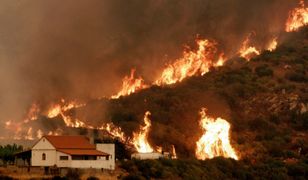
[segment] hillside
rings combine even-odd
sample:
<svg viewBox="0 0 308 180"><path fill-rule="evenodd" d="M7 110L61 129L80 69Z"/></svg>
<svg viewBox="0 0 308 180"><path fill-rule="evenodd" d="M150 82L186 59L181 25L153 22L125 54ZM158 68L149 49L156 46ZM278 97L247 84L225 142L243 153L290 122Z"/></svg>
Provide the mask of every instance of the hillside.
<svg viewBox="0 0 308 180"><path fill-rule="evenodd" d="M266 51L249 61L239 58L230 59L225 66L215 69L203 76L189 78L181 83L162 87L155 86L126 97L108 101L103 119L109 119L116 125L121 127L127 136L131 136L132 132L138 129L143 119L143 114L147 111L151 112L152 127L149 136L149 142L153 145L174 145L179 157L186 158L194 156L195 144L202 134L202 130L199 126L199 112L202 107L207 108L210 115L214 117L222 117L231 123L231 134L232 144L242 158L246 158L251 161L263 159L268 156L286 159L305 155L308 151L307 141L308 113L308 77L307 73L308 67L308 28L296 33L283 34L283 43L273 52ZM97 118L92 118L93 122L98 122Z"/></svg>

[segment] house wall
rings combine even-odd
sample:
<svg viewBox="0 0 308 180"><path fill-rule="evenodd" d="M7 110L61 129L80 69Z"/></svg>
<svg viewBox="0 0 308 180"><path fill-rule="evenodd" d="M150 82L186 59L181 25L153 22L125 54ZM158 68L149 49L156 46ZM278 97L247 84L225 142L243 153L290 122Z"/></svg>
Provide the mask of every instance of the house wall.
<svg viewBox="0 0 308 180"><path fill-rule="evenodd" d="M56 164L56 151L52 144L45 138L43 137L32 147L31 156L31 165L34 166L52 166ZM42 160L42 155L44 152L46 156L46 160Z"/></svg>
<svg viewBox="0 0 308 180"><path fill-rule="evenodd" d="M106 166L105 168L113 170L115 169L115 144L96 144L96 148L99 152L100 151L110 154L109 159L107 160L105 160ZM105 157L101 157L104 159L105 159Z"/></svg>
<svg viewBox="0 0 308 180"><path fill-rule="evenodd" d="M106 160L100 159L96 160L72 160L71 163L70 167L75 168L96 168L101 169L101 168L105 169L109 169L114 170L114 168L110 167L110 163Z"/></svg>
<svg viewBox="0 0 308 180"><path fill-rule="evenodd" d="M158 159L163 157L164 156L160 153L156 153L155 152L151 153L135 153L131 155L131 158L140 159L140 160L149 159Z"/></svg>
<svg viewBox="0 0 308 180"><path fill-rule="evenodd" d="M57 151L56 154L57 159L56 157L56 163L57 167L70 167L71 165L71 163L72 159L70 155ZM60 160L60 156L68 156L68 160Z"/></svg>
<svg viewBox="0 0 308 180"><path fill-rule="evenodd" d="M56 164L56 150L50 150L44 149L40 150L36 149L34 150L32 150L32 154L31 163L32 166L52 166ZM42 160L42 155L44 152L46 156L46 160Z"/></svg>

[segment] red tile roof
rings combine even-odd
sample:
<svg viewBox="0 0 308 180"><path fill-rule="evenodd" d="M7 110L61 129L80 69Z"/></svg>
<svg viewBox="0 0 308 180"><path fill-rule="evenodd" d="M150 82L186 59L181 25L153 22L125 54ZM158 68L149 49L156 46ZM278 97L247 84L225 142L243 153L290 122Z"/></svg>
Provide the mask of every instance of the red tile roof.
<svg viewBox="0 0 308 180"><path fill-rule="evenodd" d="M88 155L103 156L108 156L109 154L93 149L82 149L84 150L76 149L59 149L58 151L62 152L66 154L73 155Z"/></svg>
<svg viewBox="0 0 308 180"><path fill-rule="evenodd" d="M96 150L95 145L91 144L87 138L83 136L57 136L45 135L47 136L43 136L57 149L92 149Z"/></svg>

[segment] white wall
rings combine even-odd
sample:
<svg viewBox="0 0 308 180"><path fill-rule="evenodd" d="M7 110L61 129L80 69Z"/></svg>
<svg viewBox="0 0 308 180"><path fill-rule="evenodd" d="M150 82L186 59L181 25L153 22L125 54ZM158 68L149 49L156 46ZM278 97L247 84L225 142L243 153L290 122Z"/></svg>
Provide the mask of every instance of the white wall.
<svg viewBox="0 0 308 180"><path fill-rule="evenodd" d="M57 151L56 154L56 158L57 156L56 161L56 165L59 167L70 167L71 163L71 156L67 154ZM60 156L68 156L68 160L60 160Z"/></svg>
<svg viewBox="0 0 308 180"><path fill-rule="evenodd" d="M158 159L163 157L164 156L160 153L156 153L155 152L151 153L135 153L131 155L131 158L140 159L140 160L149 159Z"/></svg>
<svg viewBox="0 0 308 180"><path fill-rule="evenodd" d="M103 160L72 160L71 163L70 167L75 168L96 168L101 169L101 168L114 170L114 168L110 167L110 163L107 162L109 161Z"/></svg>
<svg viewBox="0 0 308 180"><path fill-rule="evenodd" d="M101 162L107 165L106 166L105 168L113 170L115 169L115 144L96 144L96 148L99 152L100 151L110 154L109 159L110 160L103 160L106 162Z"/></svg>
<svg viewBox="0 0 308 180"><path fill-rule="evenodd" d="M35 149L40 149L38 150L47 149L53 149L54 151L55 147L44 137L40 139L32 148L32 150Z"/></svg>
<svg viewBox="0 0 308 180"><path fill-rule="evenodd" d="M56 164L56 151L54 147L52 145L47 139L43 137L32 147L31 156L32 154L31 161L31 165L34 166L52 166ZM44 152L46 156L46 160L42 160L42 155Z"/></svg>
<svg viewBox="0 0 308 180"><path fill-rule="evenodd" d="M56 164L57 163L56 160L57 156L56 155L56 150L48 150L41 149L43 150L34 149L32 150L31 165L34 166L52 166ZM46 160L42 160L42 154L45 153L46 155Z"/></svg>

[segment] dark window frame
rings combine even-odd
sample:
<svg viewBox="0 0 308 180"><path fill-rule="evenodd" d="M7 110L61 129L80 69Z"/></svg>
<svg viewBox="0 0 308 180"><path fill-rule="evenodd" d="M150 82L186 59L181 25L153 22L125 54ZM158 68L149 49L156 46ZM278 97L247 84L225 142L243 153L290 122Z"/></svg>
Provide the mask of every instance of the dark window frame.
<svg viewBox="0 0 308 180"><path fill-rule="evenodd" d="M59 156L59 160L65 160L63 161L69 160L69 156Z"/></svg>

